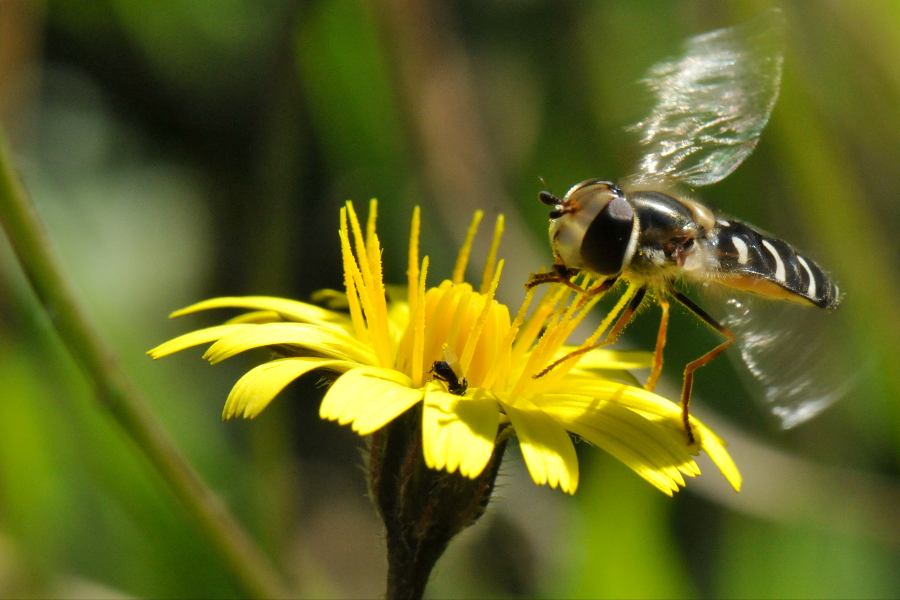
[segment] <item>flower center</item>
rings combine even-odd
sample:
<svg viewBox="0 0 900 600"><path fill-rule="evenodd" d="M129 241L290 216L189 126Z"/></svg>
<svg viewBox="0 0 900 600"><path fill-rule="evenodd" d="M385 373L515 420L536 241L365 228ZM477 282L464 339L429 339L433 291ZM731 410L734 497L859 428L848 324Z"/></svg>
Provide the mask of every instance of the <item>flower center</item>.
<svg viewBox="0 0 900 600"><path fill-rule="evenodd" d="M464 283L455 284L446 279L438 287L429 289L425 295L425 330L422 372L427 374L436 360L443 360L443 344L447 344L456 356L460 357L465 376L470 386L483 387L485 383L496 381L499 374L508 371L509 348L506 340L511 324L509 312L506 306L491 299L485 316L485 303L489 296L474 291L471 285ZM413 349L414 327L412 321L404 333L397 354L396 369L413 376ZM484 321L479 331L478 322L482 317Z"/></svg>

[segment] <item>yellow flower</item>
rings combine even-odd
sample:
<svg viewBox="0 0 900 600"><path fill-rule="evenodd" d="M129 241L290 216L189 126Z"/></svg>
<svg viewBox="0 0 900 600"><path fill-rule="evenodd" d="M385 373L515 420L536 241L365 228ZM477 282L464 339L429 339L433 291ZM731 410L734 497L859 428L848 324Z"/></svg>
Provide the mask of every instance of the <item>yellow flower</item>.
<svg viewBox="0 0 900 600"><path fill-rule="evenodd" d="M316 369L339 374L323 399L320 416L349 425L361 435L371 434L422 401L422 446L426 465L475 479L491 458L498 432L511 424L533 481L573 493L578 485L578 465L571 433L607 451L667 495L685 485L683 475L694 476L700 472L691 455L706 451L737 491L742 478L719 438L692 416L696 443L687 445L679 406L636 385L625 370L649 366L651 353L598 350L570 359L539 378L533 376L574 348L563 344L601 295L587 299L563 286L551 286L526 320L535 290L530 290L515 319L494 297L504 261L495 261L504 222L500 216L479 291L462 280L481 213L477 212L451 278L426 291L427 257L418 262L419 210L414 211L410 238L407 298L389 300L382 277L381 249L375 229L377 203L372 201L365 235L350 202L342 209L340 227L346 295L331 292L330 298L346 305L349 314L287 299L254 297L212 299L175 312L172 317L212 308L232 307L252 310L224 324L186 334L148 352L155 359L198 344L214 342L204 355L212 364L251 348L271 346L282 356L251 370L237 382L227 400L222 418L257 416L293 379ZM468 390L460 397L431 375L434 363L445 358L446 348L459 357L460 374L468 380ZM630 286L593 336L582 347L595 342L636 291Z"/></svg>

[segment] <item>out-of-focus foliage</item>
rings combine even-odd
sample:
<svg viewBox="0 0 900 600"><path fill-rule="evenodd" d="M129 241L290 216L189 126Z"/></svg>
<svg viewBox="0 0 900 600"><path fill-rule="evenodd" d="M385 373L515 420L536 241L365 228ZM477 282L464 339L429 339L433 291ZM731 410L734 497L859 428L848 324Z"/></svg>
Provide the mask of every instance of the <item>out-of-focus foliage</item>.
<svg viewBox="0 0 900 600"><path fill-rule="evenodd" d="M474 2L432 3L379 0L100 2L7 0L0 3L0 114L13 136L21 170L63 261L126 365L185 452L303 596L381 596L385 570L379 524L365 493L357 435L316 416L322 392L315 377L294 383L257 421L220 423L221 406L232 384L259 355L210 367L190 352L154 364L143 353L165 339L220 319L220 315L168 322L167 312L209 296L263 294L306 298L317 288L342 286L337 235L339 205L378 196L387 280L403 282L408 206L423 205L423 253L431 256L431 282L448 275L472 206L507 213L510 232L500 254L544 260L505 274L505 295L518 301L527 272L550 264L545 207L536 201L541 175L557 195L583 179L624 177L637 157L622 127L641 118L650 105L636 82L651 64L677 52L681 39L742 21L776 3L747 1ZM900 593L900 372L893 364L900 338L900 175L900 7L892 1L834 2L782 2L788 24L782 94L755 154L723 182L699 192L704 200L803 247L835 275L848 299L838 314L847 332L828 349L861 366L860 384L842 403L800 429L782 433L741 388L725 359L697 373L698 415L730 428L733 456L746 475L742 494L724 493L702 477L671 501L598 452L583 452L582 486L574 498L532 486L513 447L489 516L457 541L435 571L432 597L897 597ZM195 530L165 486L94 403L4 244L0 256L0 595L207 597L236 595L231 577ZM685 313L673 310L663 392L677 389L683 365L717 341ZM629 331L630 344L651 347L657 311L647 309Z"/></svg>

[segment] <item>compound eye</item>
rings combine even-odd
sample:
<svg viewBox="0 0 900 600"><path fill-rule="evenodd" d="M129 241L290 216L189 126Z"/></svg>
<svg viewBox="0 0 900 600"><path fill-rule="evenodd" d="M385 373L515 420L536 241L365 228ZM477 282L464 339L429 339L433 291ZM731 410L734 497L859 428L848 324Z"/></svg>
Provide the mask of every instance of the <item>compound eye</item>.
<svg viewBox="0 0 900 600"><path fill-rule="evenodd" d="M602 275L616 275L624 268L633 231L635 217L633 207L622 197L617 195L612 197L598 213L586 231L582 242L581 253L584 260L591 270Z"/></svg>

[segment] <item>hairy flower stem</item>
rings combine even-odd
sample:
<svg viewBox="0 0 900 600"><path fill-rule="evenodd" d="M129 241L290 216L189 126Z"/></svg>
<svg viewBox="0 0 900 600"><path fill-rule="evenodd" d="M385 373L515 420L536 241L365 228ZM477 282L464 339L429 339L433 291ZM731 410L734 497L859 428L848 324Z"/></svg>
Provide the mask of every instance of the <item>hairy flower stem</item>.
<svg viewBox="0 0 900 600"><path fill-rule="evenodd" d="M486 468L476 479L470 479L459 474L430 469L426 466L422 449L421 425L422 415L420 406L416 406L372 436L370 452L370 492L386 527L388 561L387 600L409 600L421 598L433 567L454 536L473 523L483 514L490 499L509 435L508 425L501 425L493 454Z"/></svg>

